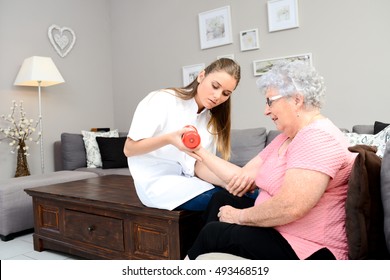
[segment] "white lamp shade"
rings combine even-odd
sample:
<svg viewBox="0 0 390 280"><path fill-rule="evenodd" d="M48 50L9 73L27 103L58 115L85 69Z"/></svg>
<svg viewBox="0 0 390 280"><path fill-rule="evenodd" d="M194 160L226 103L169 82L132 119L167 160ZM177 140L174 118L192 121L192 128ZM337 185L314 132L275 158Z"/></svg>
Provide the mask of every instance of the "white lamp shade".
<svg viewBox="0 0 390 280"><path fill-rule="evenodd" d="M23 63L15 80L14 85L23 86L37 86L40 84L37 82L41 82L40 87L46 87L65 82L63 78L55 65L53 61L50 57L46 57L32 56L33 57L26 58Z"/></svg>

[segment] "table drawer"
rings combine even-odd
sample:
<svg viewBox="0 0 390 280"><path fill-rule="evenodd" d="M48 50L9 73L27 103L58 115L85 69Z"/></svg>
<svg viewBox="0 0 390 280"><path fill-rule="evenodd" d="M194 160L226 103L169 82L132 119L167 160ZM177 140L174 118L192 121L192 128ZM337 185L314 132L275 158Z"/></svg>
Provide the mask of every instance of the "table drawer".
<svg viewBox="0 0 390 280"><path fill-rule="evenodd" d="M64 218L64 236L76 240L92 244L109 249L120 251L124 251L123 224L123 220L115 218L103 216L65 209Z"/></svg>

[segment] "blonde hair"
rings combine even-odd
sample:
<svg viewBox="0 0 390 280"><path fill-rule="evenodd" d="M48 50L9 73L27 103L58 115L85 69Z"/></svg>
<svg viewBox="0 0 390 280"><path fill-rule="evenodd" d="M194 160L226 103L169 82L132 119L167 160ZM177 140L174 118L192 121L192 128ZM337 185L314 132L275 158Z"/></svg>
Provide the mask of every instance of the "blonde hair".
<svg viewBox="0 0 390 280"><path fill-rule="evenodd" d="M230 140L231 122L231 101L229 97L226 101L210 110L211 114L210 120L207 126L208 131L216 138L217 150L221 155L223 159L227 160L230 158L231 146ZM222 58L213 62L203 70L205 71L205 76L213 72L218 72L222 71L232 76L236 81L236 88L241 78L240 67L234 60L227 58ZM196 78L188 85L181 88L169 88L176 92L178 97L187 100L195 97L196 96L199 83Z"/></svg>

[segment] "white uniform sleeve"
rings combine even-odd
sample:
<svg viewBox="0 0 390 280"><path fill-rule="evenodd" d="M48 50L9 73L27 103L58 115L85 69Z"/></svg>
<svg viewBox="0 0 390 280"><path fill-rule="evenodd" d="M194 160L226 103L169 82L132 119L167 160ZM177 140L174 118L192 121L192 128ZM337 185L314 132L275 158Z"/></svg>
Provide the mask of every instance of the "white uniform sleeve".
<svg viewBox="0 0 390 280"><path fill-rule="evenodd" d="M138 105L134 114L133 118L128 135L132 139L136 141L141 139L148 138L153 136L161 130L167 120L167 116L170 106L169 106L173 99L169 97L171 97L169 93L158 91L151 93L142 100Z"/></svg>

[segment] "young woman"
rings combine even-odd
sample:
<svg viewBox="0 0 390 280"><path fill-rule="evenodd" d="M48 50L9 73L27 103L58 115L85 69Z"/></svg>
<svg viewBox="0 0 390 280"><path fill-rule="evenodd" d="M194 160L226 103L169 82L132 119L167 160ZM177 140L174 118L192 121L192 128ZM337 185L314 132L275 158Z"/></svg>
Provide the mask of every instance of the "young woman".
<svg viewBox="0 0 390 280"><path fill-rule="evenodd" d="M191 129L184 126L191 125L197 129L201 139L201 145L210 152L214 154L218 150L224 159L228 159L230 155L230 142L231 110L230 97L240 81L240 67L234 60L222 58L212 63L202 71L194 81L184 88L170 88L151 92L139 103L135 112L124 148L124 152L128 159L129 168L133 177L138 196L145 206L171 210L176 208L181 209L200 211L204 210L212 194L219 189L195 176L194 169L196 159L190 155L192 151L182 143L182 134Z"/></svg>

